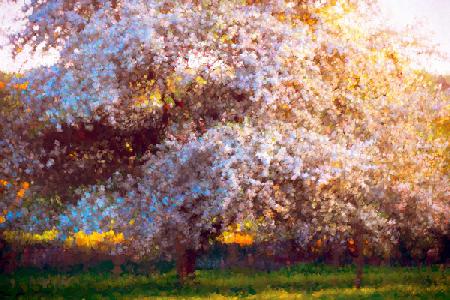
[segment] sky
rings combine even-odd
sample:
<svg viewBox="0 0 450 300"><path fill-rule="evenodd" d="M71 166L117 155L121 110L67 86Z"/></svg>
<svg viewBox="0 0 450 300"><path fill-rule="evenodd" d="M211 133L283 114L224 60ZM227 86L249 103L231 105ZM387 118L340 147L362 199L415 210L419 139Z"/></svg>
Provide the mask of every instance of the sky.
<svg viewBox="0 0 450 300"><path fill-rule="evenodd" d="M382 14L386 17L387 23L391 24L394 28L401 29L409 25L417 28L417 21L421 22L421 31L429 33L428 35L432 42L438 44L437 49L449 57L444 61L429 61L425 62L428 71L436 73L446 74L450 74L450 0L377 0L381 3Z"/></svg>
<svg viewBox="0 0 450 300"><path fill-rule="evenodd" d="M401 29L408 25L417 27L418 21L422 24L420 28L422 32L427 32L427 34L434 43L438 44L437 49L446 54L448 58L440 61L434 60L421 61L429 72L444 74L450 74L450 0L377 0L380 2L382 15L386 17L386 23L391 24L394 28ZM58 57L57 51L55 50L47 54L38 53L37 57L31 57L29 49L25 49L14 62L10 53L12 48L8 43L7 34L13 32L17 32L23 24L15 19L20 13L20 5L25 0L19 0L16 5L7 0L0 0L0 71L12 72L21 71L44 64L51 65Z"/></svg>

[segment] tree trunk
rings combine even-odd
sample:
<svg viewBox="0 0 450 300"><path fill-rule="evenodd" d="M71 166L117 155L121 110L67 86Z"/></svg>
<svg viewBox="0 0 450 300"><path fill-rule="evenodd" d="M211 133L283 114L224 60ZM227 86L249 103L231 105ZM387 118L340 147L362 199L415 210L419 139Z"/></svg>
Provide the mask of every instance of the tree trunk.
<svg viewBox="0 0 450 300"><path fill-rule="evenodd" d="M228 253L228 266L233 266L233 267L237 266L238 258L238 245L234 243L227 245Z"/></svg>
<svg viewBox="0 0 450 300"><path fill-rule="evenodd" d="M386 253L383 256L383 260L382 262L383 266L390 266L390 262L391 260L390 256Z"/></svg>
<svg viewBox="0 0 450 300"><path fill-rule="evenodd" d="M8 273L12 273L16 270L18 265L17 262L17 251L13 249L6 255L6 265L5 272Z"/></svg>
<svg viewBox="0 0 450 300"><path fill-rule="evenodd" d="M89 271L90 263L90 252L89 254L88 250L82 250L81 253L80 257L83 265L83 272L87 272Z"/></svg>
<svg viewBox="0 0 450 300"><path fill-rule="evenodd" d="M112 258L113 266L114 266L112 270L112 274L115 276L119 276L122 272L121 264L125 263L125 257L121 255L114 255Z"/></svg>
<svg viewBox="0 0 450 300"><path fill-rule="evenodd" d="M183 244L178 240L176 244L177 258L176 265L178 278L179 282L183 284L187 281L195 278L195 268L196 258L197 254L195 250L189 249Z"/></svg>
<svg viewBox="0 0 450 300"><path fill-rule="evenodd" d="M355 242L357 250L357 255L355 258L356 273L355 282L355 286L358 290L361 286L362 278L363 277L364 257L364 237L361 230L359 226L358 226L356 231L355 232Z"/></svg>
<svg viewBox="0 0 450 300"><path fill-rule="evenodd" d="M190 249L185 249L183 252L178 255L177 264L177 271L178 277L181 283L185 283L187 280L195 278L195 271L196 253L194 250Z"/></svg>
<svg viewBox="0 0 450 300"><path fill-rule="evenodd" d="M331 264L336 267L342 266L341 265L341 261L343 252L344 252L341 246L342 245L335 245L335 246L331 251Z"/></svg>
<svg viewBox="0 0 450 300"><path fill-rule="evenodd" d="M249 268L250 266L250 268L254 266L254 258L252 253L248 253L247 256L247 262Z"/></svg>

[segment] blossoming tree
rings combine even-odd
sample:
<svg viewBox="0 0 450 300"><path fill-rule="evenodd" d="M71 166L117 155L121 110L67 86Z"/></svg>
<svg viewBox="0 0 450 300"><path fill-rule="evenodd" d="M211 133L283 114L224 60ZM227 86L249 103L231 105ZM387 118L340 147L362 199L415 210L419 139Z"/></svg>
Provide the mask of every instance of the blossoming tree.
<svg viewBox="0 0 450 300"><path fill-rule="evenodd" d="M2 176L32 183L25 196L31 203L40 196L60 204L45 218L33 218L34 212L9 218L9 228L35 228L57 226L61 239L79 231L91 233L112 230L123 233L124 241L112 248L113 253L131 253L136 256L165 254L177 257L179 274L182 279L194 271L195 252L205 247L231 225L241 224L258 240L295 239L304 247L315 240L327 238L335 244L353 239L359 250L358 265L362 266L364 240L373 247L381 245L388 249L396 240L401 229L409 228L417 238L432 230L446 231L448 224L448 140L433 134L433 122L448 115L448 97L409 65L407 49L415 50L409 41L366 19L376 6L370 1L60 1L32 1L25 9L29 23L26 30L13 39L18 49L28 44L60 48L60 58L54 66L32 70L18 81L29 83L22 103L25 111L1 133L11 141L2 147ZM12 187L3 194L2 209L13 210L17 191ZM356 285L360 286L360 267Z"/></svg>

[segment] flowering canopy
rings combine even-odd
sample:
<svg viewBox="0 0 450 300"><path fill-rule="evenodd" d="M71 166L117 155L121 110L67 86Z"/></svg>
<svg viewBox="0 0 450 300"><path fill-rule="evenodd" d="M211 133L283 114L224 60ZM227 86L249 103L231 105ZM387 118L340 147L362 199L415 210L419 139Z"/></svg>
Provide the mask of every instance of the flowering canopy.
<svg viewBox="0 0 450 300"><path fill-rule="evenodd" d="M52 211L30 210L1 224L14 228L57 228L62 239L78 232L122 232L127 243L119 243L113 250L141 255L170 252L177 240L196 250L233 224L253 224L247 228L257 240L294 238L302 245L325 235L336 241L345 240L361 227L373 243L387 245L396 240L400 230L410 230L416 236L427 234L430 229L444 231L448 226L448 140L434 133L433 121L448 117L448 97L409 65L408 60L398 48L407 46L404 39L366 20L374 8L371 1L84 1L32 1L28 8L29 27L13 40L18 47L28 44L60 48L61 58L54 66L32 70L17 81L29 83L21 104L24 110L2 129L1 156L2 175L7 181L26 180L33 183L27 194L30 207L39 196L57 203ZM2 210L20 211L13 186L3 191Z"/></svg>

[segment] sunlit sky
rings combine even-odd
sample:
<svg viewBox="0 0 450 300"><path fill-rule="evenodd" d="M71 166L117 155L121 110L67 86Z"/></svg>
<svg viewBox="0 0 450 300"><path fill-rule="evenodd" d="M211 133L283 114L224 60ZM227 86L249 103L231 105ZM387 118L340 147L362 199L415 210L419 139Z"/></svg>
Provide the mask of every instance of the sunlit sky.
<svg viewBox="0 0 450 300"><path fill-rule="evenodd" d="M386 19L386 23L390 24L396 28L400 29L406 26L417 26L417 21L421 22L421 28L422 32L426 32L434 43L438 44L438 50L446 54L449 58L439 61L435 60L426 62L425 65L428 71L435 73L450 74L450 0L377 0L381 3L382 13ZM56 60L58 56L56 51L46 55L40 54L34 58L30 57L28 49L25 49L14 62L11 56L11 48L6 37L8 33L15 32L20 29L21 22L15 20L20 14L20 5L25 0L19 0L16 5L7 0L0 0L0 70L10 72L24 70L44 64L51 64Z"/></svg>

